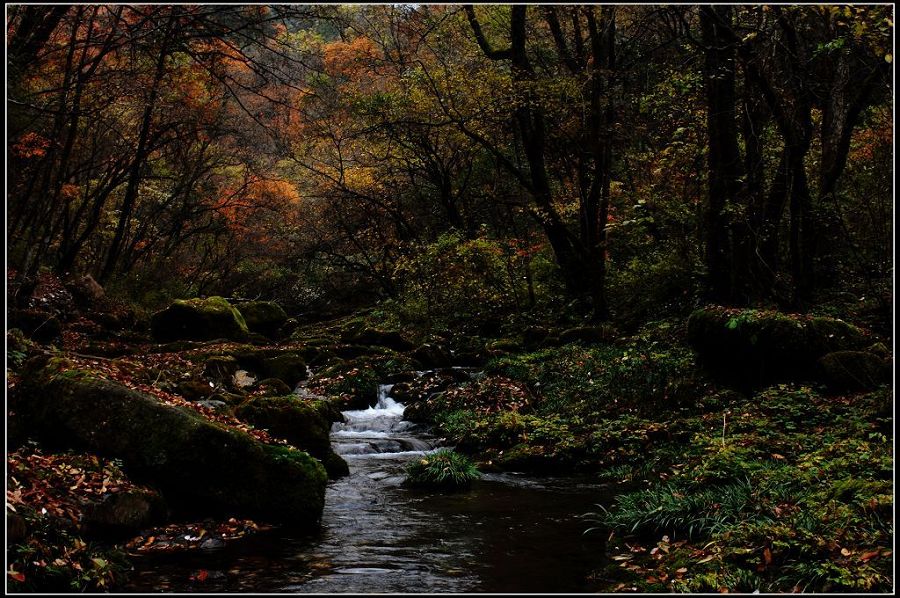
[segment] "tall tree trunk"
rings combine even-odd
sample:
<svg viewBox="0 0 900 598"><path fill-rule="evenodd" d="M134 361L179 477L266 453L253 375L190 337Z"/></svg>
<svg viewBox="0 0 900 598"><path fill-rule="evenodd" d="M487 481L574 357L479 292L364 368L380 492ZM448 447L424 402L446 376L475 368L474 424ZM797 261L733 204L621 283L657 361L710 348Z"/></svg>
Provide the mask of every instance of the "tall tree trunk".
<svg viewBox="0 0 900 598"><path fill-rule="evenodd" d="M142 176L142 170L148 156L147 148L160 84L165 72L165 63L170 51L170 45L176 29L177 12L174 8L170 16L165 36L161 44L153 78L143 113L135 155L124 196L121 209L114 236L109 246L105 263L99 275L99 282L106 283L115 270L138 195L139 186Z"/></svg>
<svg viewBox="0 0 900 598"><path fill-rule="evenodd" d="M732 20L732 7L725 5L700 7L700 19L703 43L705 47L704 76L707 106L709 192L705 223L706 235L706 258L708 295L711 300L728 305L746 303L746 298L739 290L746 282L747 271L744 256L736 250L736 246L745 244L747 239L737 239L744 234L734 223L733 213L739 208L741 185L741 158L738 143L736 118L735 71L736 49L729 32Z"/></svg>

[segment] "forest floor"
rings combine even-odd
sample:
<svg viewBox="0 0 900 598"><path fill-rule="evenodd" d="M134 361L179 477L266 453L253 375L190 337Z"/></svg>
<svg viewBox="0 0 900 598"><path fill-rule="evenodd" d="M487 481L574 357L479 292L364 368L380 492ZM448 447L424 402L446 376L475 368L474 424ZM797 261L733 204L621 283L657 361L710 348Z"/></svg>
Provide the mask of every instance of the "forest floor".
<svg viewBox="0 0 900 598"><path fill-rule="evenodd" d="M17 416L17 389L34 361L56 356L167 403L193 410L216 424L241 430L265 442L284 442L234 415L236 406L252 398L280 393L264 385L241 385L236 377L215 375L208 363L238 355L302 355L311 373L303 391L343 409L371 403L379 383L395 382L393 397L408 405L407 418L433 425L436 433L474 459L481 470L590 474L620 490L615 503L590 515L585 527L608 537L606 556L600 558L593 579L607 591L887 591L893 586L893 399L891 386L836 393L814 379L780 381L751 389L728 387L699 367L681 318L649 323L626 336L609 327L578 328L563 332L510 323L489 334L431 333L396 326L378 310L299 327L281 341L156 343L150 338L147 322L124 304L113 302L59 318L59 335L38 341L10 331L7 336L8 445L7 460L8 583L11 590L114 590L129 573L128 555L157 551L204 550L268 528L268 522L239 518L156 517L151 524L99 528L97 514L112 495L155 492L129 479L126 464L113 457L47 447ZM54 314L53 302L69 303L64 290L48 278L31 299L44 313ZM484 372L473 376L448 367L462 365ZM192 579L201 589L207 572L197 570ZM435 371L426 377L408 375L423 368Z"/></svg>

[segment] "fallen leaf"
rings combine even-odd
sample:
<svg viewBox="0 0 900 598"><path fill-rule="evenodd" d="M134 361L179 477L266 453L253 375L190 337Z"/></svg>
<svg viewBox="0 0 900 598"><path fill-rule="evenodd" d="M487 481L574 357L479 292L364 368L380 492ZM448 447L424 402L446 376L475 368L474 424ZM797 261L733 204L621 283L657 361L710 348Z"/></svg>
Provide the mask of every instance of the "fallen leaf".
<svg viewBox="0 0 900 598"><path fill-rule="evenodd" d="M771 551L767 546L763 551L763 556L764 562L767 566L771 564L773 559Z"/></svg>
<svg viewBox="0 0 900 598"><path fill-rule="evenodd" d="M715 555L709 555L698 561L698 565L700 563L705 563L710 561L714 559L715 557Z"/></svg>
<svg viewBox="0 0 900 598"><path fill-rule="evenodd" d="M11 569L8 572L8 576L12 579L19 582L25 582L25 576L23 573L15 571Z"/></svg>
<svg viewBox="0 0 900 598"><path fill-rule="evenodd" d="M678 569L677 568L676 573L681 574L683 574L687 572L688 570L686 567L682 567Z"/></svg>
<svg viewBox="0 0 900 598"><path fill-rule="evenodd" d="M864 553L860 556L860 560L863 562L870 560L875 557L876 557L880 554L880 550L869 551Z"/></svg>
<svg viewBox="0 0 900 598"><path fill-rule="evenodd" d="M841 551L840 551L843 556L849 556L853 553L848 549L846 548L842 548Z"/></svg>

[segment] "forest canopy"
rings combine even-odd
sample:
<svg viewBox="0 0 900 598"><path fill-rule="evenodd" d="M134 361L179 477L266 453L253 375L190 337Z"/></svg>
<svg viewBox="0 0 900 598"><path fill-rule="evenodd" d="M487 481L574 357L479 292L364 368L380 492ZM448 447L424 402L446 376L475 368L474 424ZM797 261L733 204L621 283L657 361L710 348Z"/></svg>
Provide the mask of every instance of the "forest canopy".
<svg viewBox="0 0 900 598"><path fill-rule="evenodd" d="M523 309L580 297L597 318L635 317L650 304L687 305L698 295L734 305L769 304L803 309L824 293L852 288L868 295L882 293L891 270L892 12L888 6L504 6L412 5L298 6L84 5L80 6L10 6L8 22L8 229L10 263L25 277L46 266L61 274L88 273L153 306L173 297L209 294L276 297L302 309L313 309L327 296L403 299L427 271L436 277L466 276L433 261L485 259L483 290L499 309Z"/></svg>

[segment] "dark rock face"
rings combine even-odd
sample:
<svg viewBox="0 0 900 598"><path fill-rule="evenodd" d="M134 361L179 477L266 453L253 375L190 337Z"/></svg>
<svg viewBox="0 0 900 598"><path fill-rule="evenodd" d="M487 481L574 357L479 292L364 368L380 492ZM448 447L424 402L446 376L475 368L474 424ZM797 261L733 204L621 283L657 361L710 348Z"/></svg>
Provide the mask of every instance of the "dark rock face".
<svg viewBox="0 0 900 598"><path fill-rule="evenodd" d="M82 309L88 309L102 302L106 295L103 288L90 274L74 278L66 283L66 287L71 294L77 306Z"/></svg>
<svg viewBox="0 0 900 598"><path fill-rule="evenodd" d="M122 460L125 470L133 479L149 483L160 490L172 508L184 513L241 516L302 527L316 524L320 518L324 502L326 475L320 463L304 452L288 447L263 444L246 433L211 422L190 409L174 407L110 381L102 380L83 370L66 370L63 360L52 360L47 367L30 378L26 389L29 421L32 428L43 440L54 445L83 449Z"/></svg>
<svg viewBox="0 0 900 598"><path fill-rule="evenodd" d="M177 300L167 308L154 314L151 319L151 332L156 341L164 343L179 340L208 340L219 339L246 340L249 335L247 325L239 311L232 306L222 297L211 297L206 299Z"/></svg>
<svg viewBox="0 0 900 598"><path fill-rule="evenodd" d="M342 336L342 341L359 345L376 346L383 347L397 351L410 351L416 346L396 331L385 331L369 328L365 328L358 332L349 332Z"/></svg>
<svg viewBox="0 0 900 598"><path fill-rule="evenodd" d="M153 524L164 520L167 513L165 504L160 495L152 492L139 490L109 494L103 501L90 505L86 508L82 524L88 534L96 536L113 537L125 537L136 534L142 529Z"/></svg>
<svg viewBox="0 0 900 598"><path fill-rule="evenodd" d="M308 375L306 364L304 360L300 355L294 354L284 354L276 357L264 359L260 369L259 374L268 378L276 378L282 381L292 388L299 382L306 379Z"/></svg>
<svg viewBox="0 0 900 598"><path fill-rule="evenodd" d="M237 306L246 323L249 330L269 337L274 338L278 335L279 331L288 319L286 312L277 303L269 301L249 301L251 302L242 303Z"/></svg>
<svg viewBox="0 0 900 598"><path fill-rule="evenodd" d="M239 368L239 364L235 358L230 356L212 356L206 362L204 368L204 375L216 380L223 381L230 381L234 374Z"/></svg>
<svg viewBox="0 0 900 598"><path fill-rule="evenodd" d="M829 318L798 316L766 311L729 309L717 307L696 310L689 318L687 327L688 341L697 353L702 364L717 378L746 387L759 387L774 382L815 378L817 360L824 355L836 351L858 349L870 345L873 341L864 331L843 321Z"/></svg>
<svg viewBox="0 0 900 598"><path fill-rule="evenodd" d="M281 396L290 394L292 390L290 386L280 379L276 378L267 378L256 383L251 389L254 392L259 392L266 396Z"/></svg>
<svg viewBox="0 0 900 598"><path fill-rule="evenodd" d="M18 543L25 539L27 532L27 525L25 520L22 516L7 509L6 514L7 545Z"/></svg>
<svg viewBox="0 0 900 598"><path fill-rule="evenodd" d="M21 329L25 335L35 341L42 343L52 343L61 339L62 328L59 319L50 313L32 309L14 309L8 312L8 327Z"/></svg>
<svg viewBox="0 0 900 598"><path fill-rule="evenodd" d="M443 347L438 344L427 343L420 346L412 353L412 357L423 365L423 367L430 369L435 368L449 367L452 365L450 353Z"/></svg>
<svg viewBox="0 0 900 598"><path fill-rule="evenodd" d="M306 451L322 461L330 477L337 477L348 474L347 464L338 456L333 454L329 434L332 414L328 412L327 400L322 407L317 402L307 402L294 395L277 397L263 397L250 399L237 408L235 413L238 418L253 425L254 427L268 430L272 435L286 440L294 446Z"/></svg>
<svg viewBox="0 0 900 598"><path fill-rule="evenodd" d="M886 359L868 351L836 351L825 355L819 359L818 364L823 379L831 390L836 392L873 390L882 384L890 383L891 377L891 366L890 359Z"/></svg>

